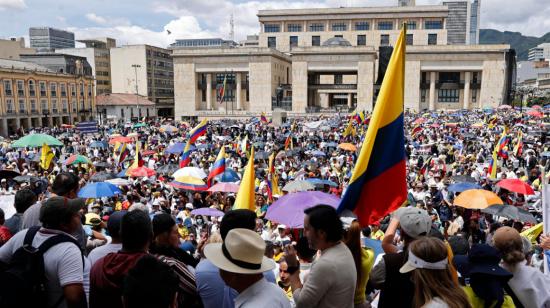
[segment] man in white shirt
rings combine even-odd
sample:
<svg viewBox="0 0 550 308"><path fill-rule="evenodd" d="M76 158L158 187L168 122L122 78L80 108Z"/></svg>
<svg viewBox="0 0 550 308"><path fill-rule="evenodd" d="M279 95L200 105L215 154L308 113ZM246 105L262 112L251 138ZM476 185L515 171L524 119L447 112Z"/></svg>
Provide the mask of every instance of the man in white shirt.
<svg viewBox="0 0 550 308"><path fill-rule="evenodd" d="M109 216L107 223L107 229L112 239L110 243L95 248L89 253L88 258L92 266L98 260L110 253L115 253L122 249L122 244L119 231L120 231L120 225L122 218L128 211L117 211Z"/></svg>
<svg viewBox="0 0 550 308"><path fill-rule="evenodd" d="M220 275L226 284L237 291L239 294L235 300L235 308L254 308L258 307L267 308L290 308L290 303L288 299L281 289L276 285L267 281L264 277L263 272L273 269L274 263L264 255L266 245L263 239L254 231L242 228L237 228L229 231L223 243L212 243L205 246L204 253L207 259L220 269Z"/></svg>
<svg viewBox="0 0 550 308"><path fill-rule="evenodd" d="M42 226L35 235L32 241L32 246L37 248L47 240L58 235L64 236L71 240L53 246L44 253L44 268L46 280L47 303L44 303L46 307L52 307L61 301L57 307L87 307L84 285L89 283L84 281L84 259L77 240L71 235L81 228L81 217L79 212L85 205L85 199L69 199L65 197L55 196L44 202L40 210L40 219ZM15 252L22 247L27 233L31 229L19 232L0 248L0 261L9 264Z"/></svg>

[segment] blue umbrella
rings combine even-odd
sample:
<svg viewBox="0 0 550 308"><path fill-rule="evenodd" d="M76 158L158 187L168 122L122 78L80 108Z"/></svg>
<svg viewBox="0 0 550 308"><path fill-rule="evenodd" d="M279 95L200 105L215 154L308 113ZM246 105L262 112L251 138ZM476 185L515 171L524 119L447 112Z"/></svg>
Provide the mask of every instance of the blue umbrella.
<svg viewBox="0 0 550 308"><path fill-rule="evenodd" d="M461 192L472 189L481 189L482 187L477 184L473 183L465 182L461 182L463 183L457 183L453 184L448 187L448 191L453 192Z"/></svg>
<svg viewBox="0 0 550 308"><path fill-rule="evenodd" d="M338 184L330 180L315 178L307 178L309 179L305 179L315 185L327 185L335 187L339 186L338 185Z"/></svg>
<svg viewBox="0 0 550 308"><path fill-rule="evenodd" d="M240 180L238 173L231 169L226 169L224 173L215 178L220 182L236 182Z"/></svg>
<svg viewBox="0 0 550 308"><path fill-rule="evenodd" d="M182 153L185 147L185 143L179 142L176 143L166 148L165 153L173 154L177 154Z"/></svg>
<svg viewBox="0 0 550 308"><path fill-rule="evenodd" d="M78 197L83 198L94 198L109 197L113 196L117 194L122 194L122 191L114 185L106 182L96 182L88 184L81 189L78 193Z"/></svg>
<svg viewBox="0 0 550 308"><path fill-rule="evenodd" d="M325 144L325 147L331 147L335 148L339 145L337 143L333 142L329 142Z"/></svg>
<svg viewBox="0 0 550 308"><path fill-rule="evenodd" d="M102 141L95 141L90 144L91 149L92 148L102 148L107 149L109 147L107 143L108 142Z"/></svg>

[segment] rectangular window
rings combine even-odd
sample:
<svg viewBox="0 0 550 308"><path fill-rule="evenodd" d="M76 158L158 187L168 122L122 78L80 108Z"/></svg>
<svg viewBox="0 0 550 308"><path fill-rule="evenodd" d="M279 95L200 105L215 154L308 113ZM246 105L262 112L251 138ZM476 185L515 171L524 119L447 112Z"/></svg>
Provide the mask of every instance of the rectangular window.
<svg viewBox="0 0 550 308"><path fill-rule="evenodd" d="M66 99L63 99L62 102L62 112L64 113L68 113L68 103Z"/></svg>
<svg viewBox="0 0 550 308"><path fill-rule="evenodd" d="M333 23L331 26L332 31L347 31L347 23L343 22L335 22L337 23Z"/></svg>
<svg viewBox="0 0 550 308"><path fill-rule="evenodd" d="M380 35L380 46L389 46L389 35L387 34L384 34Z"/></svg>
<svg viewBox="0 0 550 308"><path fill-rule="evenodd" d="M441 20L426 20L425 23L424 28L429 30L430 29L443 29L443 24Z"/></svg>
<svg viewBox="0 0 550 308"><path fill-rule="evenodd" d="M312 32L320 32L324 31L324 24L322 23L313 23L309 25L309 31Z"/></svg>
<svg viewBox="0 0 550 308"><path fill-rule="evenodd" d="M39 84L40 88L40 96L43 97L47 96L46 83L47 82L42 81L41 80Z"/></svg>
<svg viewBox="0 0 550 308"><path fill-rule="evenodd" d="M413 34L406 34L406 45L413 45Z"/></svg>
<svg viewBox="0 0 550 308"><path fill-rule="evenodd" d="M391 21L382 21L378 22L378 30L393 30L393 22Z"/></svg>
<svg viewBox="0 0 550 308"><path fill-rule="evenodd" d="M290 36L290 40L289 41L290 47L297 47L298 45L298 36Z"/></svg>
<svg viewBox="0 0 550 308"><path fill-rule="evenodd" d="M426 100L426 91L427 93L426 89L421 89L421 102L423 102L423 104Z"/></svg>
<svg viewBox="0 0 550 308"><path fill-rule="evenodd" d="M269 32L267 33L276 32L280 32L280 25L278 24L265 24L264 27L264 32Z"/></svg>
<svg viewBox="0 0 550 308"><path fill-rule="evenodd" d="M28 81L29 91L29 96L31 97L35 97L36 95L35 82L34 80L30 80Z"/></svg>
<svg viewBox="0 0 550 308"><path fill-rule="evenodd" d="M460 81L460 72L440 72L438 73L439 81L437 82L442 83L459 83Z"/></svg>
<svg viewBox="0 0 550 308"><path fill-rule="evenodd" d="M477 100L477 89L471 89L471 95L472 93L471 100L471 101L475 103Z"/></svg>
<svg viewBox="0 0 550 308"><path fill-rule="evenodd" d="M66 85L65 83L61 83L60 85L60 89L61 95L62 97L66 97L67 96Z"/></svg>
<svg viewBox="0 0 550 308"><path fill-rule="evenodd" d="M334 75L334 84L342 84L343 82L343 75L339 74L335 74L337 75Z"/></svg>
<svg viewBox="0 0 550 308"><path fill-rule="evenodd" d="M57 95L57 84L52 82L50 84L50 93L51 97L56 97Z"/></svg>
<svg viewBox="0 0 550 308"><path fill-rule="evenodd" d="M6 99L6 111L8 114L12 114L15 113L13 101L12 99Z"/></svg>
<svg viewBox="0 0 550 308"><path fill-rule="evenodd" d="M22 80L17 80L17 89L18 95L19 97L23 97L25 96L24 81Z"/></svg>
<svg viewBox="0 0 550 308"><path fill-rule="evenodd" d="M72 112L75 113L77 112L77 105L76 100L74 97L71 101L71 104Z"/></svg>
<svg viewBox="0 0 550 308"><path fill-rule="evenodd" d="M276 37L268 37L268 41L267 44L268 48L276 48Z"/></svg>
<svg viewBox="0 0 550 308"><path fill-rule="evenodd" d="M19 109L20 113L24 113L26 112L26 108L25 101L24 99L19 99Z"/></svg>
<svg viewBox="0 0 550 308"><path fill-rule="evenodd" d="M13 95L12 86L11 80L4 80L4 92L5 96L11 96Z"/></svg>
<svg viewBox="0 0 550 308"><path fill-rule="evenodd" d="M366 44L366 35L358 35L357 38L357 46L365 46Z"/></svg>
<svg viewBox="0 0 550 308"><path fill-rule="evenodd" d="M355 30L358 31L364 31L369 30L369 23L370 22L366 21L355 22Z"/></svg>
<svg viewBox="0 0 550 308"><path fill-rule="evenodd" d="M80 91L80 96L83 97L84 95L84 84L82 83L80 83L80 89L79 93Z"/></svg>
<svg viewBox="0 0 550 308"><path fill-rule="evenodd" d="M437 34L428 34L428 45L436 45L437 43Z"/></svg>
<svg viewBox="0 0 550 308"><path fill-rule="evenodd" d="M51 99L52 113L58 113L57 104L57 99Z"/></svg>
<svg viewBox="0 0 550 308"><path fill-rule="evenodd" d="M479 82L478 79L478 72L473 72L472 75L472 83L477 84Z"/></svg>
<svg viewBox="0 0 550 308"><path fill-rule="evenodd" d="M71 84L70 86L71 90L71 96L74 96L72 97L76 96L76 88L75 84Z"/></svg>
<svg viewBox="0 0 550 308"><path fill-rule="evenodd" d="M201 93L201 99L203 102L206 101L206 90L202 90Z"/></svg>
<svg viewBox="0 0 550 308"><path fill-rule="evenodd" d="M300 24L288 24L287 27L287 32L301 32L302 30L302 25Z"/></svg>
<svg viewBox="0 0 550 308"><path fill-rule="evenodd" d="M36 101L35 99L31 99L30 101L30 105L31 113L33 113L33 114L37 113L37 108Z"/></svg>
<svg viewBox="0 0 550 308"><path fill-rule="evenodd" d="M407 26L407 30L415 30L416 28L416 21L414 21L408 20L410 21L406 21ZM399 24L399 28L402 29L402 27L403 23L401 21Z"/></svg>
<svg viewBox="0 0 550 308"><path fill-rule="evenodd" d="M439 89L438 92L438 101L441 102L448 102L455 103L459 101L459 90L457 89Z"/></svg>
<svg viewBox="0 0 550 308"><path fill-rule="evenodd" d="M41 110L44 111L48 111L48 104L46 99L41 99Z"/></svg>
<svg viewBox="0 0 550 308"><path fill-rule="evenodd" d="M124 108L122 108L120 109L121 113L121 118L124 118L125 117Z"/></svg>
<svg viewBox="0 0 550 308"><path fill-rule="evenodd" d="M320 36L312 36L312 46L320 46Z"/></svg>
<svg viewBox="0 0 550 308"><path fill-rule="evenodd" d="M91 98L92 96L92 85L90 85L92 84L88 85L88 97Z"/></svg>

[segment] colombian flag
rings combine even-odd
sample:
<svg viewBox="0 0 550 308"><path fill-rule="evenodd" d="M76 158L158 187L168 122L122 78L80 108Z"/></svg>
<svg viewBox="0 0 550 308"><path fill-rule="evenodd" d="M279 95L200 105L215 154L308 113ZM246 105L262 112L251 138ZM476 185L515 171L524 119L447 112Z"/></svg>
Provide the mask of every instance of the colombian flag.
<svg viewBox="0 0 550 308"><path fill-rule="evenodd" d="M198 125L189 132L190 137L189 138L189 142L187 143L194 144L195 142L198 138L206 133L207 125L207 119L203 119Z"/></svg>
<svg viewBox="0 0 550 308"><path fill-rule="evenodd" d="M523 145L523 140L522 142L523 136L522 131L519 131L518 133L517 140L516 144L513 150L515 156L517 157L522 155Z"/></svg>
<svg viewBox="0 0 550 308"><path fill-rule="evenodd" d="M355 120L356 120L358 124L363 124L365 121L365 116L363 111L359 112L356 112L355 115Z"/></svg>
<svg viewBox="0 0 550 308"><path fill-rule="evenodd" d="M267 124L268 122L268 121L264 112L263 111L260 117L261 122Z"/></svg>
<svg viewBox="0 0 550 308"><path fill-rule="evenodd" d="M238 193L237 192L235 203L234 201L233 209L248 209L255 212L255 182L254 157L254 147L251 148L251 154L241 181Z"/></svg>
<svg viewBox="0 0 550 308"><path fill-rule="evenodd" d="M210 185L211 179L212 179L218 175L223 174L225 171L226 164L225 157L225 150L224 146L222 146L215 161L207 178L207 183L209 187Z"/></svg>
<svg viewBox="0 0 550 308"><path fill-rule="evenodd" d="M286 138L284 146L285 150L289 150L288 149L291 143L292 139L291 135L289 134L290 135L286 137L288 138Z"/></svg>
<svg viewBox="0 0 550 308"><path fill-rule="evenodd" d="M406 158L404 144L404 120L403 115L404 95L405 45L406 27L403 28L395 45L381 88L362 147L351 177L349 185L338 208L338 213L349 209L356 214L361 225L365 226L374 223L403 204L407 199L406 176Z"/></svg>
<svg viewBox="0 0 550 308"><path fill-rule="evenodd" d="M179 163L180 168L182 168L188 165L191 159L190 160L190 155L192 151L190 141L188 141L180 158L180 165Z"/></svg>
<svg viewBox="0 0 550 308"><path fill-rule="evenodd" d="M498 163L497 157L497 153L496 148L493 152L492 157L489 164L488 171L489 178L494 179L496 179L497 175L497 161Z"/></svg>
<svg viewBox="0 0 550 308"><path fill-rule="evenodd" d="M506 159L508 155L507 154L506 148L510 140L509 136L507 135L508 131L508 130L505 126L502 133L497 145L498 149L498 153L497 155Z"/></svg>

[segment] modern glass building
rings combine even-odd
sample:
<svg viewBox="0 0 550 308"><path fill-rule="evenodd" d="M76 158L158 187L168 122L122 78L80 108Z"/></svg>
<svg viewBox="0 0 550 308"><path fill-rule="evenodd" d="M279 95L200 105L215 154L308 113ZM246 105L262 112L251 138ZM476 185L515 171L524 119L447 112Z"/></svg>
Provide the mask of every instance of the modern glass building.
<svg viewBox="0 0 550 308"><path fill-rule="evenodd" d="M47 27L29 27L30 46L39 50L48 50L50 51L61 48L75 48L75 38L74 33L58 29Z"/></svg>

